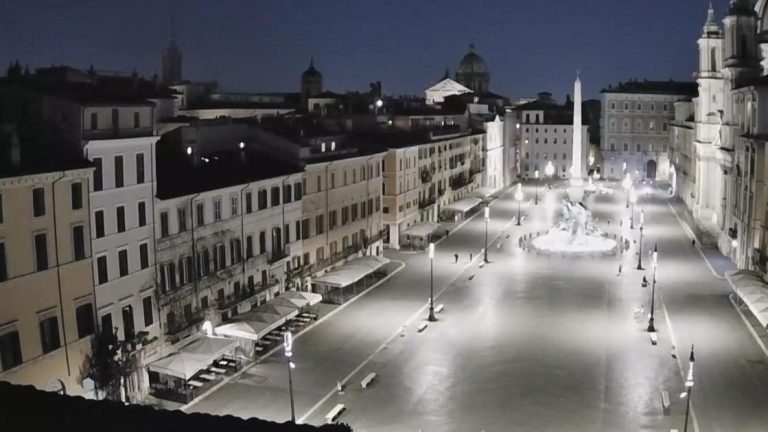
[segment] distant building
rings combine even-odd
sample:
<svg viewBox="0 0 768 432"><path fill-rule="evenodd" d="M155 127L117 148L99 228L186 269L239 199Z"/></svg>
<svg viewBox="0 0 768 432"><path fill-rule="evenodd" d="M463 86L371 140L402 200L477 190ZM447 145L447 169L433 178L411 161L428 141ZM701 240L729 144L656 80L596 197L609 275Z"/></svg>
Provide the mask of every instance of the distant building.
<svg viewBox="0 0 768 432"><path fill-rule="evenodd" d="M166 85L170 85L178 83L182 81L182 53L176 41L175 27L175 23L172 19L171 26L171 34L162 53L162 82Z"/></svg>
<svg viewBox="0 0 768 432"><path fill-rule="evenodd" d="M313 59L311 59L309 67L301 74L300 91L302 101L306 101L310 98L319 95L323 90L323 75L315 68Z"/></svg>
<svg viewBox="0 0 768 432"><path fill-rule="evenodd" d="M425 90L426 103L429 105L437 105L443 103L445 97L448 96L472 92L472 90L450 78L446 69L445 76L438 82Z"/></svg>
<svg viewBox="0 0 768 432"><path fill-rule="evenodd" d="M489 92L490 86L490 71L484 59L475 52L475 45L471 42L468 52L461 61L455 73L455 80L459 83L468 88L478 95Z"/></svg>

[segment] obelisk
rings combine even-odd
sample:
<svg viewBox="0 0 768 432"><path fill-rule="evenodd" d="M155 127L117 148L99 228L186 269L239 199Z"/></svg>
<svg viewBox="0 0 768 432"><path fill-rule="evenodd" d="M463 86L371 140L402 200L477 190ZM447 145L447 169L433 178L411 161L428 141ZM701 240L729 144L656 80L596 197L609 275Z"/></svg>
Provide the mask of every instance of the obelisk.
<svg viewBox="0 0 768 432"><path fill-rule="evenodd" d="M583 160L582 121L582 102L580 72L577 72L577 76L574 85L573 116L572 151L572 162L570 183L567 191L569 198L572 202L581 202L584 194Z"/></svg>

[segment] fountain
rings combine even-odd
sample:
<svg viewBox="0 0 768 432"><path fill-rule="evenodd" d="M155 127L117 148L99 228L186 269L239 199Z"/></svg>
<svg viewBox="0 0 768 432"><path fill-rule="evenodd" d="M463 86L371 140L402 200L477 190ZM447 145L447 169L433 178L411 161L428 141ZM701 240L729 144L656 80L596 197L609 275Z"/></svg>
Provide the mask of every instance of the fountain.
<svg viewBox="0 0 768 432"><path fill-rule="evenodd" d="M585 190L592 192L596 190L591 179L585 188L583 165L582 159L584 155L582 137L581 86L580 77L578 73L574 86L574 106L572 146L573 164L571 168L571 176L567 190L568 197L561 203L562 213L561 217L547 233L534 238L531 242L532 248L541 252L565 254L613 254L617 247L617 242L604 236L602 232L592 223L592 214L582 202Z"/></svg>

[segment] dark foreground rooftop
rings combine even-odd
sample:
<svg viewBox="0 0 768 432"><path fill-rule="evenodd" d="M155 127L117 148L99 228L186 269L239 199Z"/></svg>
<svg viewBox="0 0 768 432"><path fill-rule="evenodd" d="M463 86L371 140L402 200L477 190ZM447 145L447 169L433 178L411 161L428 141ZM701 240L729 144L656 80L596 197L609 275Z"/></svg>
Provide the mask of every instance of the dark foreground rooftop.
<svg viewBox="0 0 768 432"><path fill-rule="evenodd" d="M232 416L219 416L197 413L187 414L178 410L169 411L141 405L125 405L117 402L88 400L80 397L61 396L55 393L41 391L29 386L18 386L0 381L0 406L2 406L2 422L5 430L70 430L74 429L82 431L96 430L107 431L121 430L140 431L179 431L192 432L196 431L259 432L352 432L350 426L339 424L318 426L306 425L297 425L289 422L279 423L253 418L247 420Z"/></svg>

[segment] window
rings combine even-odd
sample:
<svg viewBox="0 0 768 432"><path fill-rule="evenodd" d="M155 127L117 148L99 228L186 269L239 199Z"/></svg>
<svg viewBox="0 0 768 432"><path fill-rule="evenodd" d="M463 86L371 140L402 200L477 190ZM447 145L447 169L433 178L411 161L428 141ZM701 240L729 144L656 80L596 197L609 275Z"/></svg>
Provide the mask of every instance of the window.
<svg viewBox="0 0 768 432"><path fill-rule="evenodd" d="M48 268L47 233L39 233L34 236L34 240L36 263L36 271L42 271Z"/></svg>
<svg viewBox="0 0 768 432"><path fill-rule="evenodd" d="M248 235L247 237L246 235L246 259L253 257L253 237L252 235Z"/></svg>
<svg viewBox="0 0 768 432"><path fill-rule="evenodd" d="M641 144L636 144L636 152L640 152L641 150Z"/></svg>
<svg viewBox="0 0 768 432"><path fill-rule="evenodd" d="M231 195L230 198L231 212L231 216L237 216L239 213L239 200L237 195Z"/></svg>
<svg viewBox="0 0 768 432"><path fill-rule="evenodd" d="M2 193L0 193L0 223L1 225L4 221L3 210L3 206Z"/></svg>
<svg viewBox="0 0 768 432"><path fill-rule="evenodd" d="M44 188L38 187L33 189L33 216L36 217L45 216L45 197Z"/></svg>
<svg viewBox="0 0 768 432"><path fill-rule="evenodd" d="M316 234L319 235L324 233L324 215L321 214L316 216Z"/></svg>
<svg viewBox="0 0 768 432"><path fill-rule="evenodd" d="M197 226L201 226L205 224L204 213L204 203L202 202L198 202L195 207L196 209L196 218Z"/></svg>
<svg viewBox="0 0 768 432"><path fill-rule="evenodd" d="M76 311L76 315L78 338L81 339L94 333L95 327L93 306L91 302L77 306Z"/></svg>
<svg viewBox="0 0 768 432"><path fill-rule="evenodd" d="M292 200L292 190L291 192L292 187L291 184L285 184L283 187L283 199L284 203L290 203Z"/></svg>
<svg viewBox="0 0 768 432"><path fill-rule="evenodd" d="M146 226L147 223L146 218L146 204L144 201L140 201L139 203L138 201L138 207L137 211L138 215L138 226L141 227Z"/></svg>
<svg viewBox="0 0 768 432"><path fill-rule="evenodd" d="M116 207L116 212L117 232L121 233L125 232L126 228L125 219L125 210L124 206L121 205Z"/></svg>
<svg viewBox="0 0 768 432"><path fill-rule="evenodd" d="M214 221L220 221L222 218L222 203L220 198L216 198L213 202L214 210Z"/></svg>
<svg viewBox="0 0 768 432"><path fill-rule="evenodd" d="M111 314L112 313L107 313L101 317L101 329L102 333L107 334L113 334L114 330Z"/></svg>
<svg viewBox="0 0 768 432"><path fill-rule="evenodd" d="M178 230L179 232L183 232L187 230L187 224L186 207L179 207L177 210L178 226Z"/></svg>
<svg viewBox="0 0 768 432"><path fill-rule="evenodd" d="M90 115L90 130L97 130L98 128L98 117L97 113L93 112Z"/></svg>
<svg viewBox="0 0 768 432"><path fill-rule="evenodd" d="M615 151L615 143L610 143L610 149L611 151Z"/></svg>
<svg viewBox="0 0 768 432"><path fill-rule="evenodd" d="M101 256L97 257L97 281L99 285L104 284L108 282L108 271L107 258L106 254Z"/></svg>
<svg viewBox="0 0 768 432"><path fill-rule="evenodd" d="M355 203L351 205L351 221L353 222L357 220L358 218L358 205L359 204Z"/></svg>
<svg viewBox="0 0 768 432"><path fill-rule="evenodd" d="M12 329L1 334L0 335L0 370L8 370L22 364L22 358L19 333L13 326Z"/></svg>
<svg viewBox="0 0 768 432"><path fill-rule="evenodd" d="M322 190L322 181L321 176L318 176L316 177L317 181L317 192L321 192Z"/></svg>
<svg viewBox="0 0 768 432"><path fill-rule="evenodd" d="M207 276L210 272L210 254L207 248L202 248L198 253L197 258L198 256L198 266L199 276L203 277Z"/></svg>
<svg viewBox="0 0 768 432"><path fill-rule="evenodd" d="M610 108L612 111L616 109L616 107L615 102L611 102L610 107Z"/></svg>
<svg viewBox="0 0 768 432"><path fill-rule="evenodd" d="M218 264L218 269L222 269L226 268L226 252L224 244L219 243L221 244L216 245L215 252L217 252Z"/></svg>
<svg viewBox="0 0 768 432"><path fill-rule="evenodd" d="M335 188L335 173L332 172L330 178L330 188Z"/></svg>
<svg viewBox="0 0 768 432"><path fill-rule="evenodd" d="M301 182L298 182L294 183L294 201L298 201L301 200L303 192L302 184Z"/></svg>
<svg viewBox="0 0 768 432"><path fill-rule="evenodd" d="M118 259L119 277L123 277L127 276L129 272L128 263L128 254L127 249L123 249L118 251Z"/></svg>
<svg viewBox="0 0 768 432"><path fill-rule="evenodd" d="M242 261L241 245L241 241L238 237L230 240L230 255L232 264L236 264Z"/></svg>
<svg viewBox="0 0 768 432"><path fill-rule="evenodd" d="M129 341L133 340L135 337L135 326L133 312L133 308L130 304L122 307L123 331L124 340Z"/></svg>
<svg viewBox="0 0 768 432"><path fill-rule="evenodd" d="M271 206L275 206L280 205L280 188L276 186L271 188Z"/></svg>
<svg viewBox="0 0 768 432"><path fill-rule="evenodd" d="M144 323L145 327L151 326L153 323L153 314L152 297L148 296L144 297L142 303L143 303Z"/></svg>
<svg viewBox="0 0 768 432"><path fill-rule="evenodd" d="M94 191L101 191L103 188L103 175L102 158L98 157L94 157L92 161L94 162L95 168L93 175L94 176L93 181L93 185Z"/></svg>
<svg viewBox="0 0 768 432"><path fill-rule="evenodd" d="M145 269L149 267L149 260L148 243L142 243L140 244L139 245L139 257L140 267L141 269Z"/></svg>
<svg viewBox="0 0 768 432"><path fill-rule="evenodd" d="M258 210L262 210L267 208L267 191L264 189L260 189L257 194L258 204Z"/></svg>
<svg viewBox="0 0 768 432"><path fill-rule="evenodd" d="M95 228L96 234L96 238L100 238L105 236L104 214L104 210L96 210L94 214Z"/></svg>
<svg viewBox="0 0 768 432"><path fill-rule="evenodd" d="M133 128L139 128L140 126L140 119L139 112L134 112L133 115Z"/></svg>
<svg viewBox="0 0 768 432"><path fill-rule="evenodd" d="M82 182L75 182L71 184L71 206L72 210L77 210L82 209L83 205L82 192ZM0 222L2 221L0 218Z"/></svg>
<svg viewBox="0 0 768 432"><path fill-rule="evenodd" d="M304 218L301 222L301 227L302 239L305 240L309 238L309 220L308 218Z"/></svg>
<svg viewBox="0 0 768 432"><path fill-rule="evenodd" d="M245 204L245 210L246 214L248 214L252 213L253 209L252 208L252 192L250 191L246 191L244 196Z"/></svg>
<svg viewBox="0 0 768 432"><path fill-rule="evenodd" d="M141 184L145 182L145 170L144 153L137 153L135 157L136 159L136 183Z"/></svg>
<svg viewBox="0 0 768 432"><path fill-rule="evenodd" d="M168 212L166 211L162 211L160 215L160 222L161 238L164 238L169 236L169 219Z"/></svg>
<svg viewBox="0 0 768 432"><path fill-rule="evenodd" d="M118 155L114 157L114 161L115 187L119 188L124 186L123 163L123 155Z"/></svg>
<svg viewBox="0 0 768 432"><path fill-rule="evenodd" d="M58 317L54 315L43 319L42 318L39 324L41 341L42 350L44 354L56 350L61 346L59 332L58 321Z"/></svg>
<svg viewBox="0 0 768 432"><path fill-rule="evenodd" d="M337 210L330 210L328 214L328 229L331 230L335 228L336 227L337 219Z"/></svg>
<svg viewBox="0 0 768 432"><path fill-rule="evenodd" d="M7 269L6 255L5 246L5 242L0 242L0 282L7 280L8 276Z"/></svg>
<svg viewBox="0 0 768 432"><path fill-rule="evenodd" d="M628 151L629 146L628 143L624 143L623 147L624 151L624 152L628 152L629 150Z"/></svg>
<svg viewBox="0 0 768 432"><path fill-rule="evenodd" d="M72 228L73 257L76 262L85 258L85 244L84 227L81 225L77 225ZM0 280L2 280L1 276Z"/></svg>

